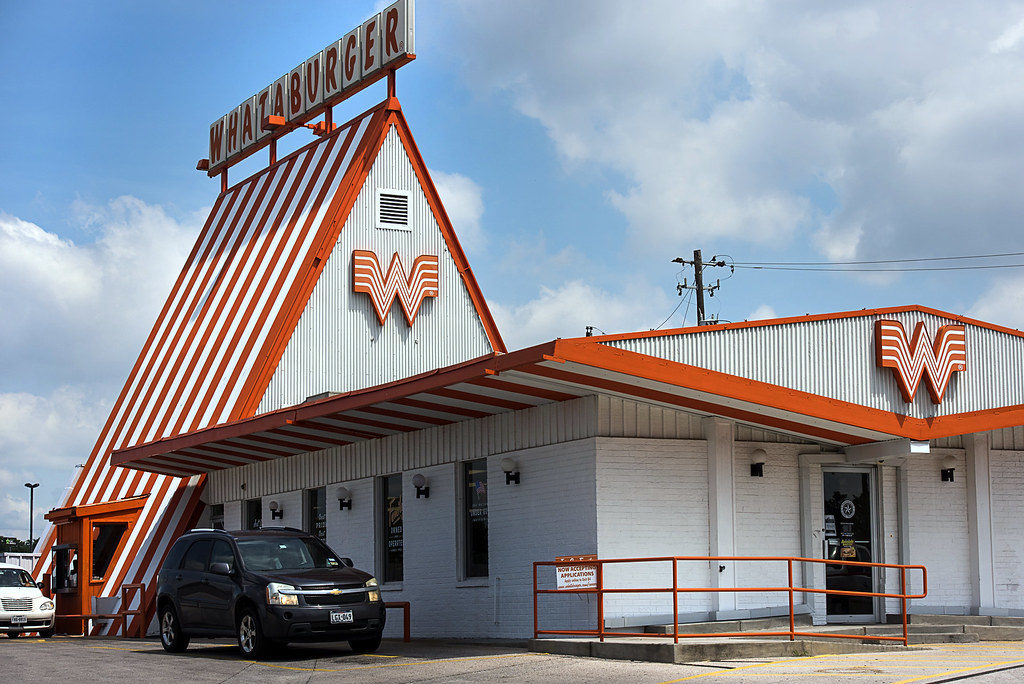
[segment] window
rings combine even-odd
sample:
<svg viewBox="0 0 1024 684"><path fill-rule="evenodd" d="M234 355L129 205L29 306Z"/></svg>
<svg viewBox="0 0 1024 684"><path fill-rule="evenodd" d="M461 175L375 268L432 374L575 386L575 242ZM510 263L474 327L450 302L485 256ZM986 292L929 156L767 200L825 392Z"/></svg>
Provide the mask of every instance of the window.
<svg viewBox="0 0 1024 684"><path fill-rule="evenodd" d="M224 529L224 504L215 504L210 506L210 526L214 529Z"/></svg>
<svg viewBox="0 0 1024 684"><path fill-rule="evenodd" d="M72 545L60 545L53 547L53 572L51 580L53 591L59 593L70 593L76 591L78 586L77 555L77 548Z"/></svg>
<svg viewBox="0 0 1024 684"><path fill-rule="evenodd" d="M488 573L488 520L487 497L487 479L486 458L463 463L464 501L464 538L465 560L464 571L465 577L486 577Z"/></svg>
<svg viewBox="0 0 1024 684"><path fill-rule="evenodd" d="M97 581L105 578L115 552L128 526L125 522L118 524L94 524L92 532L93 541L92 564L92 580Z"/></svg>
<svg viewBox="0 0 1024 684"><path fill-rule="evenodd" d="M229 568L233 570L235 563L234 554L229 544L225 541L219 540L214 540L210 556L210 563L211 567L215 563L222 562L227 564Z"/></svg>
<svg viewBox="0 0 1024 684"><path fill-rule="evenodd" d="M181 570L204 572L207 567L207 561L210 554L211 544L211 540L200 540L193 543L186 552L182 560Z"/></svg>
<svg viewBox="0 0 1024 684"><path fill-rule="evenodd" d="M245 529L260 529L262 526L262 500L258 498L245 501Z"/></svg>
<svg viewBox="0 0 1024 684"><path fill-rule="evenodd" d="M318 487L320 488L309 489L305 491L306 509L306 531L320 540L326 542L327 538L326 505L326 487Z"/></svg>
<svg viewBox="0 0 1024 684"><path fill-rule="evenodd" d="M398 582L403 580L403 527L402 504L402 478L401 473L380 478L381 506L381 525L383 542L381 555L383 572L381 573L383 582Z"/></svg>

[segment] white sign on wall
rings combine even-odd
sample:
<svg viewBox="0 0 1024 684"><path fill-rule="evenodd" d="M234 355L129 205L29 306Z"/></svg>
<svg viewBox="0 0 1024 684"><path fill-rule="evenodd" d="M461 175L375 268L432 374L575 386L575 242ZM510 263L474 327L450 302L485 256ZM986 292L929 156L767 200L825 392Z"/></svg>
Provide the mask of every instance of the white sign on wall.
<svg viewBox="0 0 1024 684"><path fill-rule="evenodd" d="M258 148L268 133L262 129L263 118L271 114L284 117L290 123L301 123L347 96L345 91L353 91L381 77L387 66L406 56L414 56L414 0L398 0L344 36L313 55L210 125L209 166L211 174L243 154Z"/></svg>
<svg viewBox="0 0 1024 684"><path fill-rule="evenodd" d="M597 589L597 564L579 564L556 566L557 590L592 589ZM591 561L596 560L597 555L581 555L573 556L556 557L556 562Z"/></svg>

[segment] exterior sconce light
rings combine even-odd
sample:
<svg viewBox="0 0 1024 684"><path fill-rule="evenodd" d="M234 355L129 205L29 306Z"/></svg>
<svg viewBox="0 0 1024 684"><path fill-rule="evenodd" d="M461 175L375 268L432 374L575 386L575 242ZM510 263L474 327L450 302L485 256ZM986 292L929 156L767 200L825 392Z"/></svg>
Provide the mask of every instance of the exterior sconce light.
<svg viewBox="0 0 1024 684"><path fill-rule="evenodd" d="M279 519L283 518L283 509L280 505L276 500L272 500L269 504L269 508L271 512L271 519Z"/></svg>
<svg viewBox="0 0 1024 684"><path fill-rule="evenodd" d="M519 467L516 461L511 458L507 457L502 459L501 464L501 468L505 475L505 481L506 485L513 484L520 485L520 476Z"/></svg>
<svg viewBox="0 0 1024 684"><path fill-rule="evenodd" d="M339 510L343 510L347 509L351 510L352 506L352 492L346 487L342 486L337 488L336 493L339 503Z"/></svg>
<svg viewBox="0 0 1024 684"><path fill-rule="evenodd" d="M750 474L751 477L763 477L764 475L763 469L767 456L766 450L758 448L754 450L751 455Z"/></svg>
<svg viewBox="0 0 1024 684"><path fill-rule="evenodd" d="M954 482L954 473L956 465L956 458L951 454L944 457L940 463L941 473L941 482Z"/></svg>
<svg viewBox="0 0 1024 684"><path fill-rule="evenodd" d="M416 497L417 499L421 497L425 498L429 498L430 491L428 478L421 474L417 474L412 477L412 482L416 490Z"/></svg>

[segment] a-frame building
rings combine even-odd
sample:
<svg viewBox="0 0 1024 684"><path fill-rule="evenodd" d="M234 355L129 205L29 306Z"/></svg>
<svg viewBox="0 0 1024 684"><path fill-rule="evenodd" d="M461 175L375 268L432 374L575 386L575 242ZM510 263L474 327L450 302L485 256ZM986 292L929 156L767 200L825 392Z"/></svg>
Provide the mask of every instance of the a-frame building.
<svg viewBox="0 0 1024 684"><path fill-rule="evenodd" d="M151 616L155 576L171 541L197 523L205 476L192 474L196 459L180 454L149 472L112 466L111 452L298 404L325 391L345 393L506 350L397 101L394 97L220 194L86 462L62 505L47 516L54 523L44 536L36 575L58 574L57 614L93 613L92 597L117 597L123 584L145 584L141 607ZM267 449L279 456L350 442L345 433L322 430L297 446L265 437L207 450L201 457L229 467L260 459ZM352 253L362 253L364 292L353 292ZM380 318L402 314L418 323L385 326ZM416 259L432 256L425 270ZM375 334L363 332L376 319ZM62 625L74 632L74 621ZM64 567L51 567L57 557Z"/></svg>

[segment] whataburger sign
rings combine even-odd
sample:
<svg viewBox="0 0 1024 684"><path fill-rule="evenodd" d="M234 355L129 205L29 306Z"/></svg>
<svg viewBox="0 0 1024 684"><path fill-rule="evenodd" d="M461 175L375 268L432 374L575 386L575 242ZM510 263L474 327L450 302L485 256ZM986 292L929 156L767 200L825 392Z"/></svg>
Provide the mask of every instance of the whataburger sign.
<svg viewBox="0 0 1024 684"><path fill-rule="evenodd" d="M301 124L317 116L333 105L386 75L388 68L400 66L414 58L414 0L399 0L307 59L218 119L210 126L209 175L214 175L241 158L268 144L272 138L272 131L262 126L268 116L281 116L289 124Z"/></svg>
<svg viewBox="0 0 1024 684"><path fill-rule="evenodd" d="M912 403L922 377L925 379L932 402L939 405L954 372L965 371L967 366L967 346L965 325L958 324L941 326L930 344L924 322L918 323L910 341L902 324L897 320L882 319L875 322L875 336L876 366L892 369L904 401Z"/></svg>

